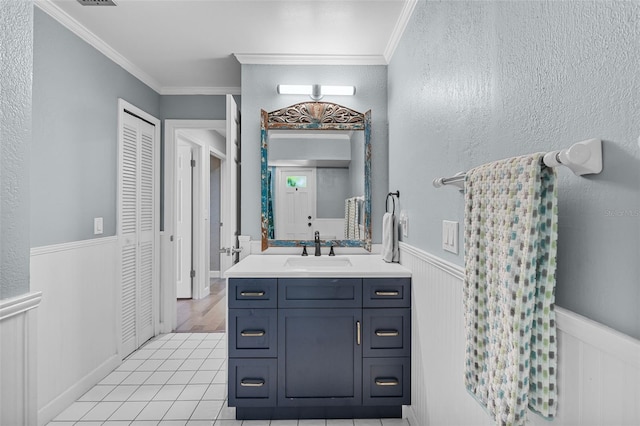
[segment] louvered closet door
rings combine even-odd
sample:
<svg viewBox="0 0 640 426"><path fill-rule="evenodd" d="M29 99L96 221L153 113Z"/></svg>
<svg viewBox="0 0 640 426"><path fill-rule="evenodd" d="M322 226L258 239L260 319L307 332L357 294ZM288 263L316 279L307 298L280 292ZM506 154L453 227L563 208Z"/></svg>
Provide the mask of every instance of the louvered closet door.
<svg viewBox="0 0 640 426"><path fill-rule="evenodd" d="M156 248L155 244L156 214L154 207L156 197L154 160L155 156L154 126L125 112L123 118L121 144L121 199L120 228L122 275L121 307L122 356L125 357L154 335L155 314L154 310L156 295L154 284L157 280Z"/></svg>

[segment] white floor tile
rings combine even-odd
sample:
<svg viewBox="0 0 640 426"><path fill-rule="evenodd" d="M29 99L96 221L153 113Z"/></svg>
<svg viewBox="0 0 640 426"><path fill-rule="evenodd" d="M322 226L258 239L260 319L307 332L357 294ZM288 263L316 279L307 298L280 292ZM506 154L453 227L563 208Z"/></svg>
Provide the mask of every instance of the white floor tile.
<svg viewBox="0 0 640 426"><path fill-rule="evenodd" d="M174 371L156 371L145 381L144 385L164 385L170 378L174 373Z"/></svg>
<svg viewBox="0 0 640 426"><path fill-rule="evenodd" d="M178 372L174 373L168 381L167 384L188 384L194 375L196 371L176 371Z"/></svg>
<svg viewBox="0 0 640 426"><path fill-rule="evenodd" d="M227 402L225 401L218 415L217 419L220 420L235 420L235 416L236 412L235 407L228 407Z"/></svg>
<svg viewBox="0 0 640 426"><path fill-rule="evenodd" d="M189 420L196 407L198 403L197 401L175 401L162 420Z"/></svg>
<svg viewBox="0 0 640 426"><path fill-rule="evenodd" d="M203 370L195 372L195 373L190 382L190 384L207 384L212 383L213 380L217 373L216 371L210 371Z"/></svg>
<svg viewBox="0 0 640 426"><path fill-rule="evenodd" d="M185 360L179 359L172 359L170 360L166 360L158 369L158 371L177 371L179 367L184 361Z"/></svg>
<svg viewBox="0 0 640 426"><path fill-rule="evenodd" d="M208 386L202 384L200 385L187 385L177 399L182 400L200 401L207 390Z"/></svg>
<svg viewBox="0 0 640 426"><path fill-rule="evenodd" d="M95 402L74 402L74 403L53 419L55 421L77 421L98 404Z"/></svg>
<svg viewBox="0 0 640 426"><path fill-rule="evenodd" d="M184 349L181 347L177 349L169 356L169 359L187 359L193 350L194 349Z"/></svg>
<svg viewBox="0 0 640 426"><path fill-rule="evenodd" d="M122 385L140 385L144 384L147 379L153 374L153 372L145 371L134 371L121 382Z"/></svg>
<svg viewBox="0 0 640 426"><path fill-rule="evenodd" d="M183 341L189 339L192 333L173 333L172 338L172 340L181 340Z"/></svg>
<svg viewBox="0 0 640 426"><path fill-rule="evenodd" d="M385 426L410 426L409 422L405 419L382 419L382 425Z"/></svg>
<svg viewBox="0 0 640 426"><path fill-rule="evenodd" d="M203 349L213 349L217 346L218 342L217 340L212 340L204 339L198 346L198 348Z"/></svg>
<svg viewBox="0 0 640 426"><path fill-rule="evenodd" d="M113 414L109 419L110 422L115 420L122 421L133 421L137 417L147 404L147 402L124 402Z"/></svg>
<svg viewBox="0 0 640 426"><path fill-rule="evenodd" d="M353 426L354 424L353 420L351 419L330 419L326 420L326 425L329 426Z"/></svg>
<svg viewBox="0 0 640 426"><path fill-rule="evenodd" d="M158 400L171 401L176 401L179 395L181 394L185 387L185 385L172 385L168 384L163 386L153 398L154 401Z"/></svg>
<svg viewBox="0 0 640 426"><path fill-rule="evenodd" d="M144 384L146 385L139 386L135 392L131 396L128 401L151 401L158 392L161 389L162 385L148 385Z"/></svg>
<svg viewBox="0 0 640 426"><path fill-rule="evenodd" d="M134 393L138 386L132 385L119 385L114 388L110 393L103 398L103 401L118 401L123 402L128 400L130 396Z"/></svg>
<svg viewBox="0 0 640 426"><path fill-rule="evenodd" d="M162 348L165 349L176 349L181 346L181 344L184 342L177 340L169 340L164 344Z"/></svg>
<svg viewBox="0 0 640 426"><path fill-rule="evenodd" d="M186 359L181 365L178 369L180 371L197 371L201 366L205 360L206 359Z"/></svg>
<svg viewBox="0 0 640 426"><path fill-rule="evenodd" d="M299 420L299 426L326 426L326 420L320 419L310 419L306 420Z"/></svg>
<svg viewBox="0 0 640 426"><path fill-rule="evenodd" d="M241 424L244 426L269 426L270 422L269 420L246 420Z"/></svg>
<svg viewBox="0 0 640 426"><path fill-rule="evenodd" d="M77 422L73 421L59 421L61 422L56 421L52 421L46 424L48 425L45 426L75 426L73 425Z"/></svg>
<svg viewBox="0 0 640 426"><path fill-rule="evenodd" d="M169 409L173 403L172 401L150 401L145 407L138 416L135 420L161 420Z"/></svg>
<svg viewBox="0 0 640 426"><path fill-rule="evenodd" d="M272 420L269 426L297 426L298 424L298 420Z"/></svg>
<svg viewBox="0 0 640 426"><path fill-rule="evenodd" d="M144 364L144 360L140 359L127 359L115 370L118 371L135 371L143 362Z"/></svg>
<svg viewBox="0 0 640 426"><path fill-rule="evenodd" d="M192 420L209 420L213 422L222 408L223 401L200 401L196 407L191 417Z"/></svg>
<svg viewBox="0 0 640 426"><path fill-rule="evenodd" d="M180 349L195 349L201 342L200 340L192 339L191 339L184 342L180 345Z"/></svg>
<svg viewBox="0 0 640 426"><path fill-rule="evenodd" d="M152 420L137 420L130 423L130 426L157 426L159 422L160 421Z"/></svg>
<svg viewBox="0 0 640 426"><path fill-rule="evenodd" d="M130 355L127 359L130 360L144 360L149 359L149 357L157 350L153 349L149 349L143 348L136 351Z"/></svg>
<svg viewBox="0 0 640 426"><path fill-rule="evenodd" d="M382 424L381 420L379 419L355 419L354 422L355 426L381 426Z"/></svg>
<svg viewBox="0 0 640 426"><path fill-rule="evenodd" d="M227 372L225 371L218 371L215 377L214 378L213 383L218 384L226 384L227 382Z"/></svg>
<svg viewBox="0 0 640 426"><path fill-rule="evenodd" d="M167 348L166 344L163 348L157 350L150 358L151 359L155 359L166 360L170 358L175 351L176 349L171 348Z"/></svg>
<svg viewBox="0 0 640 426"><path fill-rule="evenodd" d="M158 426L186 426L187 421L185 420L168 420L166 421L160 421L158 424Z"/></svg>
<svg viewBox="0 0 640 426"><path fill-rule="evenodd" d="M131 374L131 372L121 371L115 371L111 373L106 377L98 384L102 385L119 385L125 378Z"/></svg>
<svg viewBox="0 0 640 426"><path fill-rule="evenodd" d="M240 420L216 420L214 424L214 426L240 426L242 425L242 421Z"/></svg>
<svg viewBox="0 0 640 426"><path fill-rule="evenodd" d="M212 426L214 422L213 420L191 420L186 423L186 426Z"/></svg>
<svg viewBox="0 0 640 426"><path fill-rule="evenodd" d="M131 422L127 420L128 421L111 420L109 420L103 423L99 423L89 422L89 423L94 425L97 424L101 424L101 426L129 426ZM75 425L79 425L83 422L79 422Z"/></svg>
<svg viewBox="0 0 640 426"><path fill-rule="evenodd" d="M154 340L145 344L141 349L158 349L162 347L167 342L163 340Z"/></svg>
<svg viewBox="0 0 640 426"><path fill-rule="evenodd" d="M194 349L190 356L190 359L203 359L208 358L213 349L209 348L198 348Z"/></svg>
<svg viewBox="0 0 640 426"><path fill-rule="evenodd" d="M140 365L136 368L136 371L156 371L164 361L165 360L159 359L149 359L147 360L146 360Z"/></svg>
<svg viewBox="0 0 640 426"><path fill-rule="evenodd" d="M226 349L216 348L214 349L213 349L209 357L209 358L213 358L226 359L227 355L227 351Z"/></svg>
<svg viewBox="0 0 640 426"><path fill-rule="evenodd" d="M80 419L83 421L104 421L108 420L113 413L122 405L122 402L99 402L88 412Z"/></svg>
<svg viewBox="0 0 640 426"><path fill-rule="evenodd" d="M207 390L203 396L201 400L220 400L225 401L227 393L227 388L226 384L210 384Z"/></svg>
<svg viewBox="0 0 640 426"><path fill-rule="evenodd" d="M117 386L115 385L96 385L88 391L81 397L77 401L90 401L99 402Z"/></svg>
<svg viewBox="0 0 640 426"><path fill-rule="evenodd" d="M219 370L223 364L224 359L218 359L208 358L210 359L206 359L200 367L200 370Z"/></svg>
<svg viewBox="0 0 640 426"><path fill-rule="evenodd" d="M79 426L100 426L104 423L101 421L81 421L74 423L74 426L78 425Z"/></svg>

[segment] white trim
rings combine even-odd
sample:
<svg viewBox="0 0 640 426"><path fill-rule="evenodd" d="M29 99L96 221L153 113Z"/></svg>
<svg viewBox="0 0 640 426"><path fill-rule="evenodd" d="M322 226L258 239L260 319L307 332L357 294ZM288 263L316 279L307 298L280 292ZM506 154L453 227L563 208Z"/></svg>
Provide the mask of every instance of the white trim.
<svg viewBox="0 0 640 426"><path fill-rule="evenodd" d="M387 64L389 64L406 28L416 6L419 0L408 0L404 2L404 6L398 19L384 52L384 57Z"/></svg>
<svg viewBox="0 0 640 426"><path fill-rule="evenodd" d="M219 95L223 96L227 94L236 95L241 95L241 87L212 87L208 86L196 87L172 87L168 86L166 87L162 87L159 94L164 95Z"/></svg>
<svg viewBox="0 0 640 426"><path fill-rule="evenodd" d="M460 280L464 280L464 269L462 266L456 265L424 251L408 244L407 243L399 242L400 252L405 251L447 273Z"/></svg>
<svg viewBox="0 0 640 426"><path fill-rule="evenodd" d="M27 293L16 297L0 300L0 321L2 321L13 316L20 314L37 307L40 303L42 298L42 292L38 291L38 292Z"/></svg>
<svg viewBox="0 0 640 426"><path fill-rule="evenodd" d="M217 271L209 271L209 278L220 278L220 272L219 270Z"/></svg>
<svg viewBox="0 0 640 426"><path fill-rule="evenodd" d="M234 55L241 64L281 65L388 65L385 57L381 55L323 55L301 54L245 54L235 53Z"/></svg>
<svg viewBox="0 0 640 426"><path fill-rule="evenodd" d="M104 41L79 22L57 6L50 0L35 0L35 5L90 45L95 48L118 65L155 91L160 93L161 89L159 82L123 56Z"/></svg>
<svg viewBox="0 0 640 426"><path fill-rule="evenodd" d="M640 369L640 341L611 328L561 307L555 306L557 328L587 344L592 346L600 351L607 353L619 359Z"/></svg>
<svg viewBox="0 0 640 426"><path fill-rule="evenodd" d="M110 373L116 369L121 363L119 355L113 355L88 374L81 378L72 386L67 389L43 407L38 410L38 425L45 425L72 404L80 397Z"/></svg>
<svg viewBox="0 0 640 426"><path fill-rule="evenodd" d="M31 248L30 256L39 256L62 251L66 251L80 249L104 244L108 244L118 241L118 236L108 236L110 237L105 237L85 240L63 243L53 245L43 246Z"/></svg>

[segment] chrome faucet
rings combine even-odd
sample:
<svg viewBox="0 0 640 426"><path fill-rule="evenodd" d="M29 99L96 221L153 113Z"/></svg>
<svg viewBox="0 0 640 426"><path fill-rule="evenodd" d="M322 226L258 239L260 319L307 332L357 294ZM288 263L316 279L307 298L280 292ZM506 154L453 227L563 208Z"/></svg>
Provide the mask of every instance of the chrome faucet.
<svg viewBox="0 0 640 426"><path fill-rule="evenodd" d="M320 240L319 231L315 231L315 238L314 242L315 246L315 256L321 256L321 247Z"/></svg>

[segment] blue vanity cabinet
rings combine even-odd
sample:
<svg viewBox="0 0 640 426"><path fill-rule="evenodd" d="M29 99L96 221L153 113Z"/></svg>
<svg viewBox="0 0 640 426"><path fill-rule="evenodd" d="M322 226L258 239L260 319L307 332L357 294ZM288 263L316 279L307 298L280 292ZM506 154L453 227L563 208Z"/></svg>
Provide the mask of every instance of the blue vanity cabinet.
<svg viewBox="0 0 640 426"><path fill-rule="evenodd" d="M292 278L270 279L229 278L229 406L236 406L236 419L355 418L401 417L402 405L410 404L411 278Z"/></svg>

